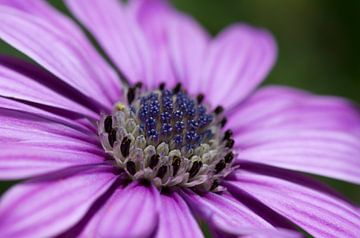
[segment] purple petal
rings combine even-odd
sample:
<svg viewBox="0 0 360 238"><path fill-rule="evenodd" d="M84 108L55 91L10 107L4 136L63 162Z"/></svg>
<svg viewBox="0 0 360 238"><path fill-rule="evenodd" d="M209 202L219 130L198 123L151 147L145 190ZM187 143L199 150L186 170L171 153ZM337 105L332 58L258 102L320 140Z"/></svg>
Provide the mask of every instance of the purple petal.
<svg viewBox="0 0 360 238"><path fill-rule="evenodd" d="M238 236L243 235L248 235L250 231L258 235L262 234L264 232L276 232L277 230L268 222L245 206L241 203L235 200L232 196L225 194L220 195L213 193L208 193L202 196L200 196L189 190L181 193L182 195L190 206L201 218L205 220L216 233L226 234L230 234Z"/></svg>
<svg viewBox="0 0 360 238"><path fill-rule="evenodd" d="M83 114L85 116L90 117L96 119L99 117L98 114L91 110L59 93L46 86L38 79L35 80L25 75L19 73L9 68L0 61L0 95L4 97L15 98L13 99L21 100L61 109ZM48 78L42 78L43 81L47 81ZM43 75L39 75L40 77Z"/></svg>
<svg viewBox="0 0 360 238"><path fill-rule="evenodd" d="M79 131L83 131L85 133L96 133L97 129L93 123L86 119L81 116L77 116L72 113L67 113L67 111L59 110L51 110L51 108L45 107L38 105L30 103L22 102L6 98L0 97L0 108L21 111L27 113L34 114L44 118L49 118L50 120L59 122L59 123L75 129Z"/></svg>
<svg viewBox="0 0 360 238"><path fill-rule="evenodd" d="M360 217L358 211L351 205L338 198L310 188L281 179L268 176L254 174L244 171L238 171L235 175L237 180L233 182L226 182L225 185L234 196L241 199L243 191L250 194L254 197L280 214L286 217L312 235L316 237L356 237L360 232Z"/></svg>
<svg viewBox="0 0 360 238"><path fill-rule="evenodd" d="M136 183L132 183L126 187L117 189L112 196L96 215L91 220L81 235L81 237L153 237L156 231L158 225L159 193L153 186L149 187Z"/></svg>
<svg viewBox="0 0 360 238"><path fill-rule="evenodd" d="M24 178L32 175L44 173L73 165L92 163L98 163L104 160L105 155L99 144L96 134L83 130L78 130L59 123L50 119L33 115L29 113L0 108L0 118L1 122L0 129L0 142L3 146L0 155L0 178L7 179Z"/></svg>
<svg viewBox="0 0 360 238"><path fill-rule="evenodd" d="M229 124L238 132L245 131L254 128L273 128L283 126L295 128L337 130L341 130L355 134L360 135L360 110L350 102L341 98L328 96L319 96L313 95L308 92L282 86L269 86L260 89L245 102L237 107L229 117Z"/></svg>
<svg viewBox="0 0 360 238"><path fill-rule="evenodd" d="M153 73L152 54L149 43L145 38L144 34L140 30L128 13L124 7L119 1L113 0L101 1L103 0L92 0L90 4L88 0L66 0L68 6L77 17L89 30L95 37L110 57L125 75L128 80L132 83L139 81L148 82L152 82L154 76Z"/></svg>
<svg viewBox="0 0 360 238"><path fill-rule="evenodd" d="M210 37L195 20L190 17L175 10L167 1L159 0L136 0L131 2L130 7L140 26L150 40L155 50L158 64L156 65L157 71L161 71L157 77L157 83L166 82L168 86L172 86L176 80L183 83L188 91L193 94L198 93L202 85L199 79L199 75L202 71L202 64L204 60L205 53ZM172 70L172 73L163 72L166 69Z"/></svg>
<svg viewBox="0 0 360 238"><path fill-rule="evenodd" d="M0 225L1 235L5 237L52 237L58 234L73 225L82 218L94 201L109 188L116 178L113 174L111 165L107 167L101 166L90 169L85 167L82 172L80 171L76 174L62 173L50 179L46 177L32 180L15 186L6 193L2 198L0 204Z"/></svg>
<svg viewBox="0 0 360 238"><path fill-rule="evenodd" d="M80 141L84 143L89 143L98 146L99 142L96 134L88 131L79 130L69 127L65 124L62 124L58 121L50 118L44 117L30 113L13 110L8 109L0 107L0 117L1 121L0 128L0 142L13 141L19 141L42 140L42 138L55 137L53 138L66 137L74 139L72 140Z"/></svg>
<svg viewBox="0 0 360 238"><path fill-rule="evenodd" d="M1 6L0 11L0 18L2 23L0 27L0 34L2 39L19 50L26 54L59 78L73 87L79 90L86 95L96 98L99 102L108 107L118 100L121 95L121 91L114 72L100 57L87 41L85 37L78 29L75 25L71 25L68 19L62 16L43 2L37 2L36 6L42 5L41 10L36 7L32 10L26 10L33 5L18 1L10 7ZM62 26L54 25L55 21L62 22ZM52 15L52 20L48 21L46 16ZM39 17L34 17L34 14ZM12 7L19 7L17 9Z"/></svg>
<svg viewBox="0 0 360 238"><path fill-rule="evenodd" d="M100 155L101 151L97 153L88 150L92 150L92 148L88 146L78 144L74 145L65 144L64 141L55 143L53 138L51 142L37 142L27 143L19 142L15 144L13 143L1 143L6 147L1 149L0 160L0 179L4 180L5 179L22 179L51 172L72 166L80 165L95 164L104 161L104 156ZM44 138L50 140L50 138Z"/></svg>
<svg viewBox="0 0 360 238"><path fill-rule="evenodd" d="M231 224L228 222L223 218L217 215L212 216L212 221L217 227L219 229L223 232L221 233L217 232L220 236L218 237L221 237L225 235L234 235L244 237L269 238L267 237L289 238L297 238L302 237L299 233L285 229L281 228L272 229L260 227L241 227L236 223Z"/></svg>
<svg viewBox="0 0 360 238"><path fill-rule="evenodd" d="M184 200L176 193L172 193L171 195L161 195L160 198L161 205L159 215L159 225L157 233L155 237L160 238L175 237L173 238L192 237L194 238L199 237L203 237L201 230Z"/></svg>
<svg viewBox="0 0 360 238"><path fill-rule="evenodd" d="M360 161L356 158L360 158L360 115L358 109L348 102L340 98L313 96L304 92L278 87L271 87L260 90L229 117L229 127L235 128L234 133L236 142L236 146L239 150L238 158L265 164L327 176L355 183L360 183Z"/></svg>
<svg viewBox="0 0 360 238"><path fill-rule="evenodd" d="M258 86L267 75L275 61L277 54L277 50L275 42L272 36L267 32L263 30L244 25L235 25L223 31L213 42L208 52L204 66L202 68L203 73L201 77L204 93L209 96L206 98L214 105L220 104L228 108L234 106L240 102L251 93L254 88Z"/></svg>

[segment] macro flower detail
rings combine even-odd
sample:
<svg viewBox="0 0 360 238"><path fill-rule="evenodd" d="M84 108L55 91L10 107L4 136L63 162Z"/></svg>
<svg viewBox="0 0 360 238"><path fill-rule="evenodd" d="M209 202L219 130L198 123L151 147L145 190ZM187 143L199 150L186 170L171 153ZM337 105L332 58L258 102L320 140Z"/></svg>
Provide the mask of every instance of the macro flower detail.
<svg viewBox="0 0 360 238"><path fill-rule="evenodd" d="M232 163L234 156L232 149L234 141L231 137L232 133L230 129L223 133L220 129L225 126L226 119L222 114L223 110L221 106L216 107L213 112L209 113L203 103L204 95L198 95L196 101L190 98L178 83L172 91L165 89L165 84L161 84L158 90L136 96L140 92L140 83L134 87L129 89L127 95L128 107L121 103L116 104L113 115L104 115L98 125L98 133L105 151L114 159L117 166L121 168L134 180L150 180L157 187L171 187L176 186L191 187L198 190L213 191L219 190L218 186L221 179L232 171Z"/></svg>
<svg viewBox="0 0 360 238"><path fill-rule="evenodd" d="M302 237L301 230L315 237L357 237L360 233L360 210L340 194L304 173L326 176L360 185L360 113L358 107L345 99L329 96L320 96L284 86L257 87L266 77L276 60L277 48L272 35L265 30L242 24L232 25L213 38L190 17L174 9L166 0L132 0L125 2L113 0L65 0L66 5L75 17L95 39L111 63L104 60L79 27L72 20L55 9L45 1L0 0L0 36L2 40L30 58L33 62L4 55L0 57L0 180L21 181L5 192L0 201L0 237L204 237L199 223L206 224L213 237Z"/></svg>

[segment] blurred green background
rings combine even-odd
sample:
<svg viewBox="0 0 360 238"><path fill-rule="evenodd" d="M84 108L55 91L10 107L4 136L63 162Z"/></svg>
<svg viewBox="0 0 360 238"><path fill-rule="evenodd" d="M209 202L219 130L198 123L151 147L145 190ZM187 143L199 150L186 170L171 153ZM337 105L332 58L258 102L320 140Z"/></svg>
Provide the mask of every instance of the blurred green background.
<svg viewBox="0 0 360 238"><path fill-rule="evenodd" d="M356 0L340 1L318 0L275 0L269 1L263 0L173 0L174 4L180 9L192 15L206 27L213 35L228 25L235 22L246 22L269 29L275 36L278 42L279 50L279 59L266 84L281 84L293 86L309 90L317 93L344 96L360 104L360 1ZM358 186L336 181L320 178L329 183L339 191L350 197L352 201L360 205L360 190ZM20 55L4 43L0 43L0 53ZM67 12L60 0L49 1L63 11ZM10 184L7 183L0 183L0 192L5 190Z"/></svg>

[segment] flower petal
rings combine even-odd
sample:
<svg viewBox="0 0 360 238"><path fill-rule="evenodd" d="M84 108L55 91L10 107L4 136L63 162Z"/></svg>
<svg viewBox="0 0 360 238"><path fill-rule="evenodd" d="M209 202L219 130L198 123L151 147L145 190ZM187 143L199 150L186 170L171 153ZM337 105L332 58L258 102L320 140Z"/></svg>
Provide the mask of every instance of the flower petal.
<svg viewBox="0 0 360 238"><path fill-rule="evenodd" d="M32 143L18 143L15 145L5 143L6 148L2 149L0 156L0 179L7 180L22 179L55 171L60 169L67 168L71 166L92 164L96 164L104 161L104 156L86 151L92 148L80 145L73 146L75 145L62 145L64 148L57 148L55 143L40 143L42 142ZM57 143L61 145L63 143L59 142Z"/></svg>
<svg viewBox="0 0 360 238"><path fill-rule="evenodd" d="M254 88L258 86L267 75L274 64L277 54L277 50L275 41L269 33L261 29L254 28L246 25L234 25L225 30L216 37L209 49L204 66L202 68L203 73L201 79L204 94L208 95L207 99L214 105L222 105L228 108L236 105L251 93Z"/></svg>
<svg viewBox="0 0 360 238"><path fill-rule="evenodd" d="M209 224L216 234L223 234L240 236L252 234L253 235L260 235L268 232L281 233L279 229L275 227L263 218L254 213L254 212L240 202L236 201L233 197L227 194L223 194L219 195L214 193L207 193L202 196L200 196L189 190L184 191L186 192L181 192L181 194L193 210L203 219ZM272 222L277 222L278 217L267 217ZM289 234L294 235L292 231L286 232L283 233Z"/></svg>
<svg viewBox="0 0 360 238"><path fill-rule="evenodd" d="M151 237L155 234L158 223L158 218L159 192L153 186L149 187L137 183L133 183L124 188L118 188L107 202L101 209L92 219L82 233L81 237L143 237Z"/></svg>
<svg viewBox="0 0 360 238"><path fill-rule="evenodd" d="M36 116L32 114L8 109L0 108L0 141L3 146L0 155L0 178L5 179L18 179L55 170L73 165L92 163L98 163L104 160L105 155L99 144L95 134L85 130L80 130L61 124L57 121L44 117Z"/></svg>
<svg viewBox="0 0 360 238"><path fill-rule="evenodd" d="M21 184L17 185L8 191L2 198L0 204L0 225L1 235L5 237L53 237L74 224L81 219L95 200L109 188L116 178L113 174L111 166L99 166L90 168L85 167L78 171L74 174L63 171L55 175L51 178L47 177L37 178Z"/></svg>
<svg viewBox="0 0 360 238"><path fill-rule="evenodd" d="M229 117L229 126L235 128L234 135L239 152L238 159L252 161L331 177L355 183L360 183L360 136L360 114L358 109L350 103L340 98L314 96L300 91L277 87L269 87L258 92Z"/></svg>
<svg viewBox="0 0 360 238"><path fill-rule="evenodd" d="M41 117L49 118L50 120L57 121L61 124L71 127L79 131L83 131L86 133L96 133L97 129L96 129L95 125L88 120L78 115L71 113L67 113L67 111L59 110L50 110L53 108L46 107L39 105L22 101L23 102L11 99L0 97L0 108L7 109L22 111L23 112L37 115Z"/></svg>
<svg viewBox="0 0 360 238"><path fill-rule="evenodd" d="M225 185L234 196L240 199L244 191L287 218L315 237L356 237L360 232L360 217L357 210L351 205L336 197L330 195L286 180L268 176L251 173L243 170L235 173L236 181L230 182L225 182Z"/></svg>
<svg viewBox="0 0 360 238"><path fill-rule="evenodd" d="M0 108L0 117L1 121L0 128L0 142L13 141L27 141L37 139L41 139L45 136L47 138L52 136L56 138L61 137L66 137L71 138L74 140L81 141L85 143L89 143L97 146L99 143L98 139L95 133L90 133L89 131L85 131L79 130L69 127L65 124L61 124L59 121L33 114L4 108Z"/></svg>
<svg viewBox="0 0 360 238"><path fill-rule="evenodd" d="M103 0L66 0L67 5L75 15L89 30L95 37L110 57L131 83L134 83L138 81L146 82L150 82L153 80L152 61L150 46L145 37L134 22L129 16L124 7L119 1L113 0L101 1Z"/></svg>
<svg viewBox="0 0 360 238"><path fill-rule="evenodd" d="M166 195L162 194L160 197L160 201L161 205L159 215L159 227L157 233L155 237L160 238L175 237L173 238L190 237L194 238L199 237L204 237L201 230L184 200L176 193L172 193L171 195Z"/></svg>
<svg viewBox="0 0 360 238"><path fill-rule="evenodd" d="M198 93L202 85L199 79L199 75L202 71L202 64L204 60L205 53L210 37L205 31L195 20L188 16L177 11L170 5L168 1L160 0L136 0L130 2L130 7L141 28L149 39L155 51L158 64L154 65L158 71L166 68L174 72L168 74L162 71L157 77L157 83L166 82L168 86L173 86L174 82L178 81L183 83L188 91L193 94Z"/></svg>
<svg viewBox="0 0 360 238"><path fill-rule="evenodd" d="M100 110L95 108L91 110L80 103L86 103L91 104L92 101L80 100L80 95L78 93L76 99L75 92L63 85L59 83L57 79L37 70L36 66L33 66L23 61L2 57L0 59L0 96L39 104L68 111L88 117L96 119L99 117L95 110ZM79 100L80 101L76 102L75 100Z"/></svg>
<svg viewBox="0 0 360 238"><path fill-rule="evenodd" d="M54 20L48 21L44 14L38 14L37 11L26 10L29 6L25 3L17 2L22 6L17 9L12 7L18 4L13 4L11 8L3 5L0 8L0 18L2 23L0 27L0 35L3 40L29 56L52 73L68 84L90 97L96 98L99 102L108 107L118 100L121 95L121 91L114 72L100 57L86 40L85 36L77 29L75 25L71 25L65 17L61 16L54 10L49 7L44 7L46 3L37 2L36 5L42 4L47 16L53 14L52 19L57 19L56 21L66 22L66 29L62 26L54 25Z"/></svg>

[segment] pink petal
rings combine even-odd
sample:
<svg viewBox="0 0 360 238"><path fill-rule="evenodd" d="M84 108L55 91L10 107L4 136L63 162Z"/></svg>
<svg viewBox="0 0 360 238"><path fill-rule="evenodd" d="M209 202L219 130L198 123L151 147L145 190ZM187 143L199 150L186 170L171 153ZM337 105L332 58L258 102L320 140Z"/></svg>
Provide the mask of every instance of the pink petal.
<svg viewBox="0 0 360 238"><path fill-rule="evenodd" d="M261 29L254 28L246 25L234 25L225 30L216 37L209 49L208 53L205 57L206 61L202 67L201 81L204 87L202 92L209 96L207 99L214 105L220 104L229 108L239 103L253 91L265 78L274 64L277 54L277 50L275 42L271 34Z"/></svg>
<svg viewBox="0 0 360 238"><path fill-rule="evenodd" d="M51 178L44 177L32 180L18 185L9 190L2 198L0 204L0 229L2 237L53 237L73 225L82 218L92 204L99 196L105 192L114 181L116 177L112 174L112 170L111 166L107 167L102 166L98 167L88 168L85 167L76 174L62 172Z"/></svg>
<svg viewBox="0 0 360 238"><path fill-rule="evenodd" d="M40 140L44 137L56 137L54 138L62 137L66 137L74 139L72 140L80 141L84 143L89 143L98 146L99 142L96 134L92 133L88 131L80 130L75 129L66 125L67 124L62 124L58 121L47 117L43 117L30 113L13 110L8 109L0 107L0 118L1 122L0 127L0 142L6 142L7 140L14 141L19 141Z"/></svg>
<svg viewBox="0 0 360 238"><path fill-rule="evenodd" d="M59 110L60 112L56 110L51 111L48 107L43 107L39 105L29 104L24 102L20 102L15 100L0 97L0 108L15 110L37 115L41 117L49 118L54 121L58 121L59 123L73 128L80 131L85 131L85 133L91 133L91 132L95 134L97 131L95 125L88 120L84 118L77 116L77 117L71 113L66 113L66 111Z"/></svg>
<svg viewBox="0 0 360 238"><path fill-rule="evenodd" d="M225 234L231 235L235 235L241 237L247 237L266 238L270 237L285 238L297 238L302 237L300 234L294 231L289 230L281 228L272 229L259 227L253 228L255 227L241 227L236 223L231 224L228 222L223 218L217 215L212 216L212 221L218 228L218 229L222 230L222 234L218 232L219 237L221 237L225 236Z"/></svg>
<svg viewBox="0 0 360 238"><path fill-rule="evenodd" d="M268 176L255 174L244 171L238 171L235 175L237 180L233 182L226 182L226 185L231 193L235 196L241 198L242 191L247 192L263 203L282 215L286 217L312 235L316 237L356 237L360 232L360 217L357 211L354 207L343 200L325 193L285 180Z"/></svg>
<svg viewBox="0 0 360 238"><path fill-rule="evenodd" d="M215 233L234 235L239 236L252 234L253 235L260 235L268 232L275 234L281 233L280 230L274 227L261 217L256 214L243 204L235 200L232 196L225 194L220 195L213 193L208 193L202 196L200 196L189 190L181 193L192 209L213 228ZM290 234L289 238L294 236L293 232L284 232L284 234Z"/></svg>
<svg viewBox="0 0 360 238"><path fill-rule="evenodd" d="M334 130L334 129L347 131L360 136L360 114L359 109L350 102L338 97L324 96L317 96L305 91L295 89L281 86L269 86L260 89L243 104L237 107L229 118L229 124L238 132L255 128L273 128L281 126L285 126L295 128L308 128Z"/></svg>
<svg viewBox="0 0 360 238"><path fill-rule="evenodd" d="M83 34L63 16L59 15L56 11L40 2L37 2L34 10L25 10L33 5L19 2L18 0L17 4L10 4L11 7L0 6L0 18L2 23L0 27L0 35L3 40L19 50L26 54L59 78L73 87L79 90L86 95L93 97L105 106L109 107L120 98L121 92L115 73L111 70L90 45ZM53 14L52 20L49 22L47 16ZM54 24L55 21L63 23L59 26ZM35 10L41 5L41 10ZM19 7L17 9L12 7Z"/></svg>
<svg viewBox="0 0 360 238"><path fill-rule="evenodd" d="M0 155L0 177L4 179L15 179L24 178L32 175L39 174L75 165L91 163L98 163L104 160L105 155L99 144L96 134L83 129L83 130L74 129L49 118L36 116L32 114L8 109L0 108L0 142L3 146Z"/></svg>
<svg viewBox="0 0 360 238"><path fill-rule="evenodd" d="M159 227L157 233L155 237L160 238L164 238L171 237L175 238L190 237L196 238L197 237L204 237L201 230L184 200L176 193L172 193L171 195L160 195L160 203L161 203L159 215Z"/></svg>
<svg viewBox="0 0 360 238"><path fill-rule="evenodd" d="M56 142L45 142L43 143L39 142L25 143L21 142L15 144L9 143L2 144L6 147L1 150L0 159L0 179L5 180L22 179L55 171L61 169L67 168L72 166L81 165L96 164L104 161L104 156L99 154L102 152L95 153L92 151L86 151L93 149L91 147L83 145L64 145L64 141L58 142L59 147L56 146ZM46 138L44 138L50 140L52 139Z"/></svg>
<svg viewBox="0 0 360 238"><path fill-rule="evenodd" d="M236 111L229 119L229 127L235 128L235 134L236 146L239 150L238 159L247 160L265 164L327 176L355 183L360 183L360 137L360 113L351 103L339 98L314 96L304 92L278 87L270 87L259 91Z"/></svg>
<svg viewBox="0 0 360 238"><path fill-rule="evenodd" d="M158 225L159 193L154 187L148 187L137 183L133 183L124 188L118 188L107 202L95 216L91 220L81 235L81 237L148 237L152 237L156 231Z"/></svg>
<svg viewBox="0 0 360 238"><path fill-rule="evenodd" d="M101 1L103 0L66 0L67 5L76 16L87 28L92 33L109 56L125 75L128 80L132 83L139 81L146 82L152 82L153 78L153 65L149 42L146 40L144 35L136 25L134 20L129 16L124 7L119 1L113 0Z"/></svg>
<svg viewBox="0 0 360 238"><path fill-rule="evenodd" d="M161 71L157 77L157 83L166 82L168 86L172 86L176 80L183 83L188 91L193 94L198 93L200 88L203 86L200 81L199 75L202 71L202 64L204 60L205 53L210 37L200 25L192 18L175 10L167 1L161 0L136 0L130 2L130 7L141 28L149 39L155 50L157 66L156 64L157 71ZM168 68L171 73L165 71Z"/></svg>
<svg viewBox="0 0 360 238"><path fill-rule="evenodd" d="M65 95L66 89L62 92L56 91L48 86L54 87L59 88L61 87L55 83L53 78L42 77L45 75L33 75L39 78L34 79L18 72L8 67L4 61L0 61L0 94L1 96L30 102L61 109L74 112L78 114L80 113L88 117L96 119L100 116L97 113L70 99ZM18 62L17 67L21 67L20 62ZM48 84L50 86L45 85Z"/></svg>

